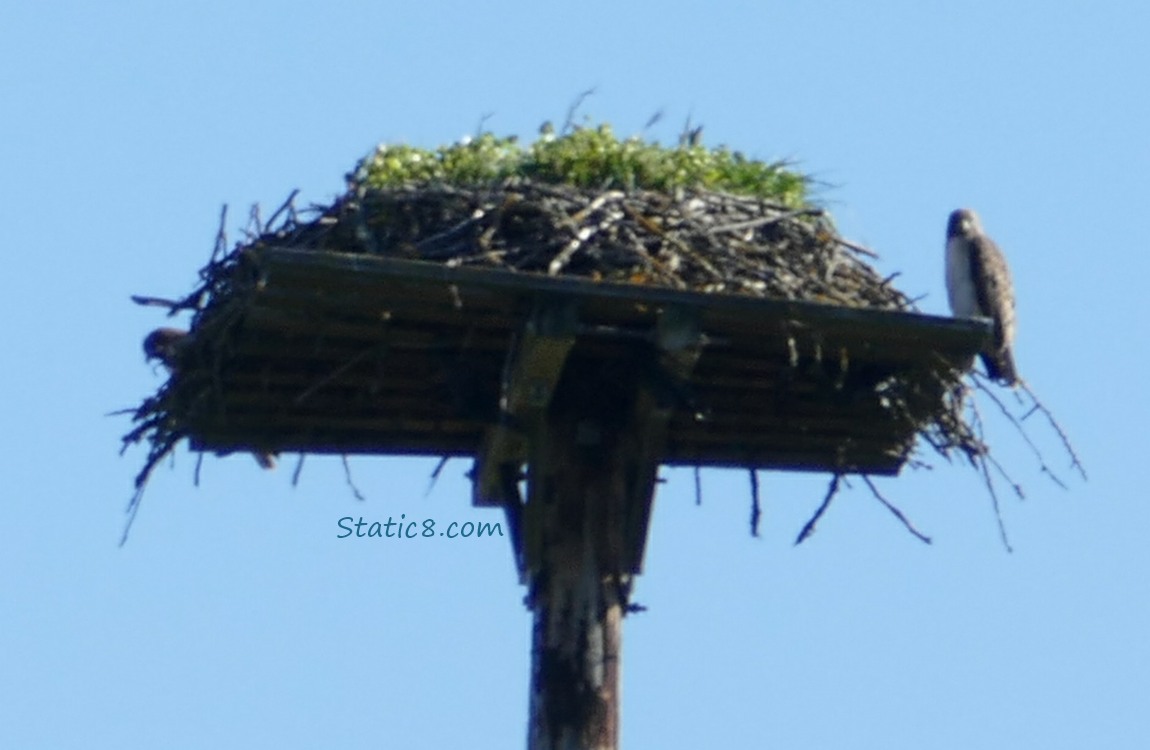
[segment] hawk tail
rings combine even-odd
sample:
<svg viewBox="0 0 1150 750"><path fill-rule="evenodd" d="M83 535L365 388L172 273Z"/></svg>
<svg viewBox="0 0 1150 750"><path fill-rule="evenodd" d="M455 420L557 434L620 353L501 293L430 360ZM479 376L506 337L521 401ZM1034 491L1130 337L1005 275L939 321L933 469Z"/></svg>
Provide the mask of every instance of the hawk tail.
<svg viewBox="0 0 1150 750"><path fill-rule="evenodd" d="M981 356L989 378L1005 385L1012 386L1016 384L1018 379L1012 353L1008 347L997 352L991 353L983 353Z"/></svg>
<svg viewBox="0 0 1150 750"><path fill-rule="evenodd" d="M259 452L253 452L252 455L260 466L264 469L274 469L276 465L275 454Z"/></svg>

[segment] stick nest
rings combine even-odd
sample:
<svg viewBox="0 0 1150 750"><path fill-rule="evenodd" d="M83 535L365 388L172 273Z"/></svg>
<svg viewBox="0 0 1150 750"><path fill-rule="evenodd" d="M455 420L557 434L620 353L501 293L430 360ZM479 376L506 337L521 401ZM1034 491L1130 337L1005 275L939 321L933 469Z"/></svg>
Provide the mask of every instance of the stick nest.
<svg viewBox="0 0 1150 750"><path fill-rule="evenodd" d="M372 188L355 183L332 204L297 213L290 199L265 223L254 209L247 239L228 253L222 231L212 260L200 273L202 285L187 298L167 305L173 310L193 310L197 344L193 358L203 365L226 355L225 332L241 317L233 304L236 291L251 284L242 258L249 249L272 246L327 252L375 254L461 266L478 266L522 273L580 276L600 280L884 310L913 310L913 302L864 260L874 254L840 238L829 216L817 206L796 208L758 198L708 190L652 191L590 188L539 182L515 175L497 183L470 187L437 183ZM937 382L887 383L885 396L894 404L916 404L905 411L931 446L945 455L955 446L971 457L985 449L963 417L963 371L940 367ZM172 402L162 391L137 409L138 428L124 438L133 443L147 436L152 448L149 464L160 459L184 436ZM924 399L936 404L940 391L944 402L924 421Z"/></svg>
<svg viewBox="0 0 1150 750"><path fill-rule="evenodd" d="M913 302L866 262L874 254L841 238L824 209L784 197L782 201L707 187L672 186L666 189L647 189L613 178L594 185L556 182L541 174L502 174L467 185L436 178L387 184L373 178L362 161L346 192L332 203L297 213L291 199L265 223L254 208L247 239L228 253L222 227L212 259L200 273L202 284L185 299L165 304L173 311L192 310L195 339L215 339L195 345L202 361L205 352L226 352L232 291L248 284L243 257L249 249L272 246L328 252L373 254L441 263L454 267L477 266L522 273L577 276L597 280L882 310L913 311ZM919 403L904 410L928 444L947 458L955 447L972 460L987 450L964 416L964 372L940 365L931 382L889 383L886 395L895 405ZM148 460L137 478L133 509L152 469L185 434L170 382L133 412L136 428L123 438L125 446L145 439L150 445ZM924 418L920 395L906 390L928 390L935 408Z"/></svg>
<svg viewBox="0 0 1150 750"><path fill-rule="evenodd" d="M444 263L449 266L472 266L651 285L713 293L728 293L874 309L911 310L912 302L862 259L870 253L841 239L824 210L813 207L795 208L757 198L707 190L680 190L670 194L649 190L591 189L511 177L493 186L468 187L440 184L406 185L382 190L353 184L350 191L311 221L292 222L254 238L251 246L272 245L349 253L365 253Z"/></svg>

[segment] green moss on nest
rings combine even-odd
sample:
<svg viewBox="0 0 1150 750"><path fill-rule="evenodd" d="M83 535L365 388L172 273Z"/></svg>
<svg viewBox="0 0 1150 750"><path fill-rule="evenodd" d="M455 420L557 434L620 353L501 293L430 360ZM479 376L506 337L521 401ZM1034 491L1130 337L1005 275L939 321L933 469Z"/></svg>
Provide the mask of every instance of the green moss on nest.
<svg viewBox="0 0 1150 750"><path fill-rule="evenodd" d="M634 136L620 141L607 123L594 128L578 128L565 135L556 135L545 125L538 140L524 148L514 136L500 138L490 133L432 150L402 145L382 145L360 162L354 177L358 183L369 188L388 188L414 183L437 182L462 185L488 183L519 176L539 181L589 188L643 189L670 193L680 189L705 189L752 196L797 208L806 205L808 178L791 170L782 162L768 163L751 159L722 147L710 149L701 145L688 144L671 148Z"/></svg>

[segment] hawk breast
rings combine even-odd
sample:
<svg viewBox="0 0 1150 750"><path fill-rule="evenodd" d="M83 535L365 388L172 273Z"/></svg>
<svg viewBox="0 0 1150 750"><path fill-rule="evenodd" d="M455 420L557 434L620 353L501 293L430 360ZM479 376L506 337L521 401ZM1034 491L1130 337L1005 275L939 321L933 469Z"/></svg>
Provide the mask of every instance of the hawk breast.
<svg viewBox="0 0 1150 750"><path fill-rule="evenodd" d="M985 317L986 313L982 311L978 301L978 293L975 280L972 273L971 243L962 237L952 237L948 239L946 251L946 281L949 303L953 314L957 317Z"/></svg>

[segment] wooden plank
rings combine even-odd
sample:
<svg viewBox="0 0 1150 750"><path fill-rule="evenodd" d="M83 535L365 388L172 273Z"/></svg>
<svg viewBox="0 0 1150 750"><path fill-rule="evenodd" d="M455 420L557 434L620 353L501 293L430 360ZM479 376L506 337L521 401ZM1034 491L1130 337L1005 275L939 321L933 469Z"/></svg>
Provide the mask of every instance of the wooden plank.
<svg viewBox="0 0 1150 750"><path fill-rule="evenodd" d="M195 335L215 342L198 351L169 391L198 445L231 449L287 435L282 447L311 451L472 455L480 458L475 503L501 502L506 488L502 466L523 463L525 430L563 373L560 363L573 350L604 365L630 361L667 382L641 392L637 419L655 424L648 445L667 439L652 461L833 470L845 440L853 466L891 472L913 444L919 424L942 405L930 374L948 366L969 367L990 328L985 322L657 288L446 266L418 261L263 248L250 254L256 271L215 318L205 319ZM687 309L693 319L692 334L704 342L677 373L665 341L671 318ZM892 375L925 386L907 415L884 407L875 386ZM532 322L532 311L560 303L578 307L578 321L559 338L543 334L546 322ZM669 381L681 394L667 413L658 414ZM507 352L516 341L518 361L508 366Z"/></svg>
<svg viewBox="0 0 1150 750"><path fill-rule="evenodd" d="M569 295L588 300L621 302L627 309L639 304L649 307L686 306L702 310L704 327L709 329L712 316L724 319L728 326L749 325L762 319L791 320L808 327L833 329L836 325L907 337L927 336L939 348L969 348L972 343L982 344L992 334L987 321L934 316L908 312L843 307L829 304L759 298L735 294L718 294L609 282L599 282L577 277L558 277L476 268L452 268L444 264L387 257L268 247L252 251L257 263L266 269L270 280L278 270L297 268L301 274L322 274L333 279L354 279L356 283L369 285L393 278L411 281L438 282L443 285L501 290L504 294Z"/></svg>
<svg viewBox="0 0 1150 750"><path fill-rule="evenodd" d="M632 421L632 439L636 441L636 466L630 475L624 512L624 571L638 575L642 569L658 471L666 451L668 431L672 416L681 407L680 400L689 397L689 382L691 374L703 351L704 341L697 311L687 307L672 306L662 309L656 326L654 367L639 383Z"/></svg>
<svg viewBox="0 0 1150 750"><path fill-rule="evenodd" d="M512 501L505 493L507 466L514 466L516 472L526 459L526 441L532 439L535 424L551 402L569 353L574 343L578 324L578 313L574 299L562 297L537 304L518 338L518 346L508 351L500 406L501 422L487 430L477 458L472 504L481 506L505 504Z"/></svg>

